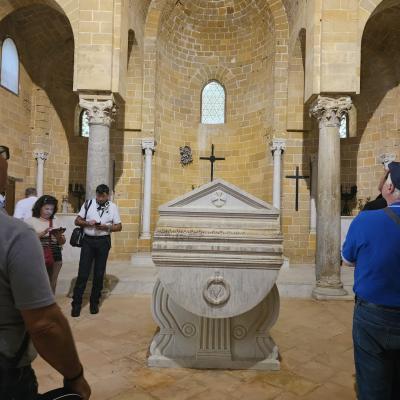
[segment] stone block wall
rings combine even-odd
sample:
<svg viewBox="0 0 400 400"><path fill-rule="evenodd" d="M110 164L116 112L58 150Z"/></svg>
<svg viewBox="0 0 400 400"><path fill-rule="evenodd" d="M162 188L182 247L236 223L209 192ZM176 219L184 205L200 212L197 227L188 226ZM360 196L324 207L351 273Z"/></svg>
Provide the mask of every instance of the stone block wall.
<svg viewBox="0 0 400 400"><path fill-rule="evenodd" d="M0 87L0 144L6 145L10 148L11 158L9 162L9 166L8 173L11 177L24 180L22 182L16 181L16 198L19 199L23 197L25 188L29 186L35 186L35 180L30 173L29 161L33 159L33 154L30 142L31 126L31 119L33 84L23 65L20 66L20 92L18 96L2 87Z"/></svg>
<svg viewBox="0 0 400 400"><path fill-rule="evenodd" d="M0 87L0 107L2 114L0 121L3 126L2 143L10 147L12 155L9 172L11 176L23 180L16 185L16 201L23 197L25 187L36 185L36 161L34 157L34 151L44 151L50 153L44 165L44 193L53 195L61 202L63 196L68 193L68 185L70 181L85 183L84 176L86 169L86 145L84 139L75 136L74 130L77 95L72 92L74 63L74 44L72 28L67 18L53 7L46 5L35 5L27 4L25 8L17 8L0 22L0 39L8 35L13 38L19 51L20 63L20 91L17 96Z"/></svg>
<svg viewBox="0 0 400 400"><path fill-rule="evenodd" d="M365 202L367 197L375 198L379 193L377 187L383 172L382 166L379 162L379 156L384 153L395 154L397 162L400 158L400 143L399 138L400 120L399 103L400 89L398 81L399 65L393 61L399 59L400 55L397 38L398 26L397 22L400 17L400 11L396 8L384 10L370 18L364 30L361 51L361 90L359 95L354 96L354 102L357 112L357 137L342 140L341 156L342 160L342 181L349 184L356 184L358 188L357 197ZM352 213L357 213L359 208L355 207Z"/></svg>
<svg viewBox="0 0 400 400"><path fill-rule="evenodd" d="M210 177L210 162L198 160L200 156L208 156L214 143L216 156L227 158L215 164L215 176L222 178L267 201L272 201L272 172L269 166L272 162L267 139L273 129L273 108L274 89L272 76L275 49L274 44L274 25L270 11L265 2L257 1L253 10L242 1L230 2L190 1L175 7L166 7L161 18L160 33L157 44L156 117L155 136L158 143L155 159L155 184L154 221L157 206L208 181ZM213 79L219 81L226 89L226 124L208 125L200 124L201 93L204 85ZM193 153L193 163L185 167L180 166L179 146L190 145Z"/></svg>
<svg viewBox="0 0 400 400"><path fill-rule="evenodd" d="M310 156L318 151L318 127L307 118L309 102L319 92L352 94L357 113L357 136L341 140L342 183L357 184L360 198L373 197L382 169L376 158L383 153L393 153L399 158L398 68L393 60L400 59L396 38L399 15L390 0L301 0L297 1L191 0L176 2L161 0L104 1L100 0L43 0L38 4L25 0L0 3L0 34L13 33L19 49L25 47L17 41L29 43L21 53L20 96L15 96L0 87L0 118L2 142L11 148L10 176L25 179L17 185L16 199L21 198L25 187L35 183L36 164L32 154L35 149L48 151L50 155L45 165L45 191L61 199L66 193L69 182L85 184L87 139L76 136L74 126L78 92L113 93L119 107L118 118L111 131L111 157L115 162L115 200L120 208L125 230L113 238L113 257L127 259L138 249L148 249L150 244L139 241L143 177L142 137L155 137L157 145L153 161L153 196L152 223L157 222L159 205L208 181L210 173L210 162L198 160L200 156L208 156L213 142L217 155L227 159L215 163L215 176L220 177L271 203L273 166L269 143L274 137L287 139L282 172L282 227L285 240L285 253L293 264L313 261L316 237L309 233L310 180L300 182L299 212L294 211L295 182L283 177L294 174L297 165L302 175L310 175ZM226 123L219 125L200 124L201 89L211 79L218 79L226 89ZM192 147L193 163L185 167L180 165L179 147L186 145Z"/></svg>
<svg viewBox="0 0 400 400"><path fill-rule="evenodd" d="M315 234L310 234L310 206L311 174L310 164L312 155L317 153L318 145L318 134L315 128L313 130L301 132L288 132L286 140L286 147L283 157L282 184L282 231L284 238L284 255L290 258L290 263L294 264L313 263L315 252ZM296 187L296 183L295 179L286 178L286 176L294 176L296 171L296 167L299 167L299 174L303 176L309 176L310 178L299 180L299 207L297 212L295 209Z"/></svg>

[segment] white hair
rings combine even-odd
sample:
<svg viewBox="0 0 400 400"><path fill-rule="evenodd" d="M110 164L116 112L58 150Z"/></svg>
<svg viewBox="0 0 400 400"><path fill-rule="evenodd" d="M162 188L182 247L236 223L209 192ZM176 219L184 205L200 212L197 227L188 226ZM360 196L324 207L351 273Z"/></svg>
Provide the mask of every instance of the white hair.
<svg viewBox="0 0 400 400"><path fill-rule="evenodd" d="M399 198L400 198L400 191L399 189L395 187L395 188L392 194L396 199ZM394 186L392 181L391 178L391 176L389 172L386 182L388 184L392 184Z"/></svg>

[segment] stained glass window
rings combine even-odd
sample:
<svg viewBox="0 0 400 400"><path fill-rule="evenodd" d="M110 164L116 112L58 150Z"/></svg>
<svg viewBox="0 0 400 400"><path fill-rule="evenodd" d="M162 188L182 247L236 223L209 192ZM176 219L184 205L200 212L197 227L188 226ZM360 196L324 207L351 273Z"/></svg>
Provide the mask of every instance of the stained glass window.
<svg viewBox="0 0 400 400"><path fill-rule="evenodd" d="M89 117L88 112L87 110L83 110L80 115L80 136L85 137L89 137Z"/></svg>
<svg viewBox="0 0 400 400"><path fill-rule="evenodd" d="M1 57L1 77L0 79L1 85L16 94L20 93L19 92L19 61L18 52L16 46L14 42L11 38L7 38L2 42Z"/></svg>
<svg viewBox="0 0 400 400"><path fill-rule="evenodd" d="M341 118L341 122L339 130L341 139L346 138L349 136L348 133L348 116L347 114L343 114Z"/></svg>
<svg viewBox="0 0 400 400"><path fill-rule="evenodd" d="M206 124L221 124L225 123L225 89L218 81L212 81L205 85L202 92L202 102L201 119L201 123Z"/></svg>

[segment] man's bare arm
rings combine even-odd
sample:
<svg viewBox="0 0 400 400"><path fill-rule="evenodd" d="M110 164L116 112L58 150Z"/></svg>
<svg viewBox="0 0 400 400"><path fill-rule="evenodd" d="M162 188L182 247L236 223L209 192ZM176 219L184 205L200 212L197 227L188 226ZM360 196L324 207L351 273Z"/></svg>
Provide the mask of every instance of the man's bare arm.
<svg viewBox="0 0 400 400"><path fill-rule="evenodd" d="M78 215L75 220L75 225L83 228L86 227L90 227L94 225L95 225L96 221L94 220L87 221Z"/></svg>
<svg viewBox="0 0 400 400"><path fill-rule="evenodd" d="M111 227L111 232L120 232L122 229L122 224L120 223L118 224L113 224Z"/></svg>
<svg viewBox="0 0 400 400"><path fill-rule="evenodd" d="M56 303L49 306L36 309L26 310L20 310L27 330L36 349L43 359L45 360L67 380L73 378L80 377L72 382L69 388L77 390L86 400L90 397L90 388L82 374L82 368L74 342L71 330L68 322Z"/></svg>

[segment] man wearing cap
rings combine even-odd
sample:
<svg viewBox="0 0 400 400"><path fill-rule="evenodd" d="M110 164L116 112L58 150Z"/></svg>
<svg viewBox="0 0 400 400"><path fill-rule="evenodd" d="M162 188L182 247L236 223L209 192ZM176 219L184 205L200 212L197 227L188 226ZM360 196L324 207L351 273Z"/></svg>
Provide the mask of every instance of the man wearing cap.
<svg viewBox="0 0 400 400"><path fill-rule="evenodd" d="M355 265L354 290L356 297L353 319L353 334L354 354L358 395L358 400L400 399L400 162L393 162L389 164L389 173L382 189L382 195L387 202L388 207L383 209L360 213L352 222L342 249L342 257L345 264Z"/></svg>

